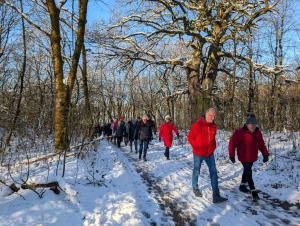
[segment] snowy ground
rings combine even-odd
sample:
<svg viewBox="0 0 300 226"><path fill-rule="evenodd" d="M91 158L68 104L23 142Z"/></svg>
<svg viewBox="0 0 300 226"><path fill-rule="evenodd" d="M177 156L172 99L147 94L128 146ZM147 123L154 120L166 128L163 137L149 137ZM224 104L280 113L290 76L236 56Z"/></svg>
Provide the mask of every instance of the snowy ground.
<svg viewBox="0 0 300 226"><path fill-rule="evenodd" d="M266 140L270 148L272 156L271 161L264 165L260 159L254 166L254 179L257 188L261 190L260 196L261 200L257 203L252 202L250 196L239 192L238 187L241 177L241 163L232 164L228 161L227 152L227 142L230 134L222 132L217 134L218 146L216 153L217 166L219 173L219 184L221 193L230 200L222 204L212 204L210 181L207 166L203 164L199 181L204 197L196 199L191 190L191 177L193 162L190 145L185 142L179 144L176 140L171 150L171 161L166 161L163 155L163 144L153 141L149 148L148 161L144 162L137 159L137 155L130 152L128 147L117 148L106 141L101 141L94 151L89 152L83 159L69 158L67 163L66 174L64 178L55 176L56 162L48 162L49 167L45 167L45 163L31 165L31 182L43 182L57 180L64 191L60 195L56 195L48 189L41 200L34 192L27 190L22 190L18 192L25 200L17 194L8 195L8 189L0 185L0 225L106 225L234 225L300 225L300 162L294 160L293 145L292 139L288 139L283 135L274 134ZM0 168L2 173L0 179L8 179L5 168ZM57 172L61 175L61 167Z"/></svg>

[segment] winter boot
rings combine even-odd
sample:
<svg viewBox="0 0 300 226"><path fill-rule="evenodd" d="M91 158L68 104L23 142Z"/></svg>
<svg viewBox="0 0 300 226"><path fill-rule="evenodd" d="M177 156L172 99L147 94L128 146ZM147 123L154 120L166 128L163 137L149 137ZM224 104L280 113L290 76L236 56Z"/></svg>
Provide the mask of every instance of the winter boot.
<svg viewBox="0 0 300 226"><path fill-rule="evenodd" d="M254 202L255 200L255 202L259 200L261 198L259 198L257 190L251 190L252 198Z"/></svg>
<svg viewBox="0 0 300 226"><path fill-rule="evenodd" d="M243 184L243 183L239 186L239 190L244 193L248 193L251 191L247 188L246 184Z"/></svg>
<svg viewBox="0 0 300 226"><path fill-rule="evenodd" d="M220 193L218 192L213 192L213 203L221 203L227 201L228 199L221 196L220 197Z"/></svg>
<svg viewBox="0 0 300 226"><path fill-rule="evenodd" d="M195 196L200 197L202 197L202 195L201 191L197 188L193 188L193 194L194 192Z"/></svg>

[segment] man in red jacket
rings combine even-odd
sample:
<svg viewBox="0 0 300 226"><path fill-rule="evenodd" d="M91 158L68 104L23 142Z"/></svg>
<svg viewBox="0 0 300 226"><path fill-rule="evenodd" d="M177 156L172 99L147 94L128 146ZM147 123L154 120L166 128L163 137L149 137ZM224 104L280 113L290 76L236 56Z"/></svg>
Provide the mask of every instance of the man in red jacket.
<svg viewBox="0 0 300 226"><path fill-rule="evenodd" d="M246 122L243 128L237 129L233 134L229 142L229 156L232 163L235 163L235 151L237 150L238 159L242 163L243 167L243 172L241 184L239 188L242 192L248 193L250 191L247 187L247 182L248 184L254 201L260 199L255 188L252 176L252 169L253 163L257 160L258 156L258 150L262 151L263 159L264 163L268 161L268 151L265 145L262 134L257 126L257 121L255 115L250 112L247 117Z"/></svg>
<svg viewBox="0 0 300 226"><path fill-rule="evenodd" d="M214 121L216 114L216 110L213 108L209 108L205 114L205 119L199 118L192 126L187 138L191 145L193 149L194 161L194 165L192 179L192 183L193 191L196 196L201 197L202 195L198 187L198 179L202 162L205 161L209 169L212 189L213 191L213 203L218 203L226 201L227 199L220 196L218 184L218 177L217 172L214 155L214 152L216 148L216 142L215 138L216 134L216 126Z"/></svg>
<svg viewBox="0 0 300 226"><path fill-rule="evenodd" d="M161 125L159 133L159 140L160 142L162 137L163 138L164 144L166 148L164 154L167 159L168 161L169 159L169 150L172 144L173 138L173 130L179 139L179 134L177 129L176 128L171 122L171 116L169 115L168 114L165 118L165 123Z"/></svg>

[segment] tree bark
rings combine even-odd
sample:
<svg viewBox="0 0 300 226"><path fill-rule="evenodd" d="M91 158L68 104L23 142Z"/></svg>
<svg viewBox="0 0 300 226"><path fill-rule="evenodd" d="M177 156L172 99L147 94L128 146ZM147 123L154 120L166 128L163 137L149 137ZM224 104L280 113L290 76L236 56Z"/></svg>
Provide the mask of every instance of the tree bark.
<svg viewBox="0 0 300 226"><path fill-rule="evenodd" d="M59 151L68 149L70 140L69 136L68 121L71 102L72 91L76 77L79 60L84 40L87 6L88 0L80 0L78 8L79 12L77 35L74 52L72 57L72 61L69 73L68 73L66 85L64 82L63 59L62 56L61 43L60 20L60 10L58 9L54 0L47 0L46 3L49 12L51 23L51 32L50 37L52 53L52 58L54 70L55 80L55 147L56 151Z"/></svg>

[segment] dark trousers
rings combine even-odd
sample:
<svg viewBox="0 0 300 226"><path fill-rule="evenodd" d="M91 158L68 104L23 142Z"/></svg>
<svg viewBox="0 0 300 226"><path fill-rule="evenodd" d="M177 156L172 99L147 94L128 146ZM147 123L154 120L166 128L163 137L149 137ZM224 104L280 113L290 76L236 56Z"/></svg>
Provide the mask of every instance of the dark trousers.
<svg viewBox="0 0 300 226"><path fill-rule="evenodd" d="M252 169L253 163L243 162L245 163L242 163L244 169L243 170L242 180L242 184L248 183L250 190L255 190L254 182L252 176Z"/></svg>
<svg viewBox="0 0 300 226"><path fill-rule="evenodd" d="M121 146L122 138L123 137L117 137L117 146L120 147Z"/></svg>
<svg viewBox="0 0 300 226"><path fill-rule="evenodd" d="M114 134L113 136L112 139L113 144L117 145L115 144L117 144L117 138Z"/></svg>
<svg viewBox="0 0 300 226"><path fill-rule="evenodd" d="M133 150L133 140L131 139L129 139L129 144L131 153Z"/></svg>
<svg viewBox="0 0 300 226"><path fill-rule="evenodd" d="M135 152L138 153L138 141L140 140L136 139L134 140Z"/></svg>
<svg viewBox="0 0 300 226"><path fill-rule="evenodd" d="M140 146L139 153L139 157L140 159L143 153L143 159L146 159L146 156L149 143L149 140L140 140Z"/></svg>
<svg viewBox="0 0 300 226"><path fill-rule="evenodd" d="M171 148L167 147L166 146L165 153L165 157L169 158L169 149Z"/></svg>

